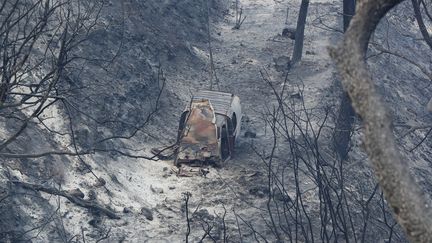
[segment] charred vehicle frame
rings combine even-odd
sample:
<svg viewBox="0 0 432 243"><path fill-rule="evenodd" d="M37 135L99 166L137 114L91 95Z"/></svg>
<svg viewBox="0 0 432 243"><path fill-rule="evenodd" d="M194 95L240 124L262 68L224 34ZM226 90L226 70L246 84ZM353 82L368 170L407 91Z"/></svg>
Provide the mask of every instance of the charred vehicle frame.
<svg viewBox="0 0 432 243"><path fill-rule="evenodd" d="M230 93L211 91L200 91L195 94L182 114L180 118L177 140L178 146L176 150L174 164L178 165L182 163L189 163L200 162L215 163L228 160L232 157L234 150L235 142L240 133L241 117L242 117L240 101L239 97Z"/></svg>

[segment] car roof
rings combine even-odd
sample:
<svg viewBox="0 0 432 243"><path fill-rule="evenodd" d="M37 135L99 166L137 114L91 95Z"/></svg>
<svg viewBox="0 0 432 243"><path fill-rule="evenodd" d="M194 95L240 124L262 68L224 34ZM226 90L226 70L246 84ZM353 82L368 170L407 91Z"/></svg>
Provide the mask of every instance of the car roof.
<svg viewBox="0 0 432 243"><path fill-rule="evenodd" d="M202 99L209 100L213 108L215 113L225 115L230 115L227 113L229 113L234 95L230 93L221 92L215 91L209 91L201 90L203 91L199 91L192 97L192 102L199 101L204 100Z"/></svg>

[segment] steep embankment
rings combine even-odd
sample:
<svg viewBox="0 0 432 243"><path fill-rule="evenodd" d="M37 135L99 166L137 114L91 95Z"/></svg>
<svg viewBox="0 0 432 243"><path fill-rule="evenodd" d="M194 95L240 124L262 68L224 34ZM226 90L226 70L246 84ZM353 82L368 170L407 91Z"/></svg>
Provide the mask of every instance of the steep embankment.
<svg viewBox="0 0 432 243"><path fill-rule="evenodd" d="M165 80L161 71L184 62L194 63L197 67L204 65L194 54L191 43L204 44L203 39L207 34L207 4L193 1L105 1L97 19L82 17L86 28L92 28L85 41L79 45L68 55L76 59L67 66L56 94L66 99L67 107L59 104L47 109L41 117L44 123L30 123L26 131L10 146L8 152L31 154L49 151L75 151L69 134L73 130L77 149L83 151L96 149L105 152L77 157L50 155L41 158L15 159L4 159L1 166L2 196L0 210L1 240L32 240L38 242L54 242L74 238L82 232L87 239L99 239L114 225L126 225L129 220L106 222L104 216L94 214L60 197L55 197L45 193L32 193L6 183L9 179L25 181L66 190L78 188L85 194L84 199L96 200L120 213L127 207L133 207L132 215L143 222L137 225L136 235L129 238L139 240L147 238L139 233L149 221L140 215L142 206L151 209L159 202L160 197L152 192L149 186L157 184L156 174L161 176L162 168L151 166L144 160L120 156L116 150L135 155L148 155L153 142L165 140L161 137L154 137L150 131L169 129L164 138L174 134L176 119L169 118L168 122L146 121L151 111L156 109L156 100ZM172 110L177 110L181 105L173 89L164 89L159 106L168 107L176 104ZM21 125L13 119L2 119L2 135L9 135ZM211 4L210 9L216 19L225 7L221 1ZM78 6L84 15L93 2L79 6L72 4L72 14L78 14ZM123 228L109 234L113 241L129 234ZM42 55L47 42L43 40L35 45L35 53ZM59 22L53 21L63 13L55 10L50 23L53 27ZM55 28L48 28L47 36L57 35ZM107 182L103 187L95 175ZM92 174L83 162L92 167ZM155 214L154 226L159 223ZM106 137L113 138L101 142ZM126 140L119 137L132 137Z"/></svg>

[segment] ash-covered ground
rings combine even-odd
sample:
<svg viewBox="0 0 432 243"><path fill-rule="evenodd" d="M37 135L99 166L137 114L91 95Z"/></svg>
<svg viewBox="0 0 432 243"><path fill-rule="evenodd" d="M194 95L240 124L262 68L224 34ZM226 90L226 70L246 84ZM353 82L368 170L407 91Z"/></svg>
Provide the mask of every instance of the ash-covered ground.
<svg viewBox="0 0 432 243"><path fill-rule="evenodd" d="M357 119L347 161L340 162L332 149L332 135L341 92L336 71L326 49L342 39L342 1L325 0L311 1L308 13L302 61L293 67L287 65L295 41L281 34L284 28L295 28L300 1L240 0L241 11L246 18L239 29L235 29L235 11L233 1L211 1L208 9L205 2L168 0L164 1L129 0L125 1L108 1L101 13L101 22L78 53L98 59L86 63L83 69L72 69L63 85L89 87L68 94L69 101L77 107L70 120L61 106L46 111L50 128L68 131L71 122L76 132L77 143L82 149L98 148L99 152L81 156L51 155L39 158L18 159L2 158L0 174L4 199L0 199L0 242L185 242L186 235L190 242L291 242L364 240L368 242L407 241L402 230L397 226L383 200L361 144L362 130L361 122ZM369 51L368 62L377 84L393 114L396 126L395 131L402 154L407 158L407 164L427 195L431 194L431 140L427 139L417 147L425 135L425 129L406 134L410 125L431 123L432 116L424 109L432 94L430 86L431 60L430 50L422 40L409 3L404 3L385 17L375 34ZM207 17L210 12L210 39L217 81L213 76L214 86L221 91L232 92L240 97L243 111L242 136L237 140L235 156L221 167L206 166L202 169L192 167L188 177L178 177L172 159L150 160L139 156L152 157L150 150L175 144L179 116L195 91L210 88L210 68ZM51 133L45 126L31 124L26 132L10 146L11 150L32 153L61 148L73 151L69 137ZM120 219L111 219L102 213L78 206L63 197L41 192L36 193L13 185L9 180L18 180L65 190L79 189L88 198L116 212ZM342 186L325 194L317 184L316 174L311 165L319 164L329 186ZM287 119L283 119L276 94L283 91ZM2 134L6 136L17 124L2 119ZM108 136L124 136L101 144L95 143ZM406 59L382 52L383 48L403 55ZM341 203L324 211L323 202ZM341 221L346 227L336 228L333 223ZM336 208L336 218L331 218L331 209ZM290 143L298 146L295 154ZM101 120L118 122L99 124ZM91 166L91 172L82 162ZM414 60L415 65L405 60ZM96 177L103 178L102 184Z"/></svg>

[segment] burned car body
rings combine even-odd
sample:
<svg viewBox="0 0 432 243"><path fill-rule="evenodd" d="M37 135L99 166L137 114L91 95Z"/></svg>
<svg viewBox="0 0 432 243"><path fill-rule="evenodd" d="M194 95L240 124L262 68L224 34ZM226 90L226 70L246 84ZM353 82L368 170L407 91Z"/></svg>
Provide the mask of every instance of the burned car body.
<svg viewBox="0 0 432 243"><path fill-rule="evenodd" d="M224 161L228 159L232 156L236 139L239 135L240 131L240 123L242 115L241 110L240 99L235 95L228 93L212 91L199 91L193 97L191 101L182 114L180 119L177 140L178 147L176 153L175 164L197 162L215 162Z"/></svg>

